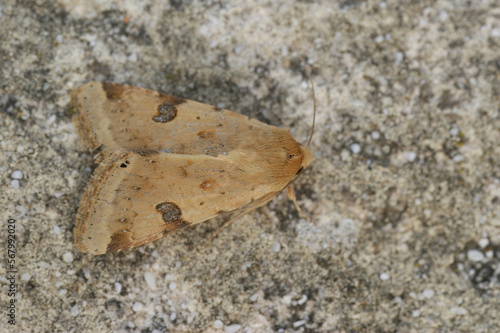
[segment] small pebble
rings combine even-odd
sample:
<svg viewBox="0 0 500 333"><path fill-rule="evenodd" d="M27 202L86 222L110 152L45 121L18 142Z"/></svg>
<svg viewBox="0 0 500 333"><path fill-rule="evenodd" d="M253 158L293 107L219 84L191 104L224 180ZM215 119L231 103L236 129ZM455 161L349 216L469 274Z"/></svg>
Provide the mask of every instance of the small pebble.
<svg viewBox="0 0 500 333"><path fill-rule="evenodd" d="M223 322L220 320L215 320L212 325L214 328L219 329L223 328L224 326Z"/></svg>
<svg viewBox="0 0 500 333"><path fill-rule="evenodd" d="M115 290L117 294L121 294L120 293L122 289L122 287L121 283L117 282L114 283Z"/></svg>
<svg viewBox="0 0 500 333"><path fill-rule="evenodd" d="M279 252L281 248L281 246L279 242L276 242L276 243L272 245L271 250L273 252Z"/></svg>
<svg viewBox="0 0 500 333"><path fill-rule="evenodd" d="M23 172L19 170L15 170L17 171L12 172L11 177L13 179L22 179L23 177Z"/></svg>
<svg viewBox="0 0 500 333"><path fill-rule="evenodd" d="M481 261L484 259L484 255L481 251L473 249L467 252L467 258L472 261L477 262L477 261Z"/></svg>
<svg viewBox="0 0 500 333"><path fill-rule="evenodd" d="M233 324L228 326L225 328L225 333L235 333L240 330L241 326L242 325L237 324Z"/></svg>
<svg viewBox="0 0 500 333"><path fill-rule="evenodd" d="M63 261L69 263L73 262L73 254L71 252L67 252L63 254Z"/></svg>
<svg viewBox="0 0 500 333"><path fill-rule="evenodd" d="M155 279L152 273L150 272L145 272L144 277L145 280L149 288L153 291L157 290L156 289L156 284Z"/></svg>
<svg viewBox="0 0 500 333"><path fill-rule="evenodd" d="M134 312L138 312L139 311L143 308L143 304L139 302L135 302L133 305L132 309Z"/></svg>
<svg viewBox="0 0 500 333"><path fill-rule="evenodd" d="M429 299L433 297L434 295L434 291L431 289L425 289L424 291L423 289L422 295L424 298L428 298Z"/></svg>
<svg viewBox="0 0 500 333"><path fill-rule="evenodd" d="M361 148L359 144L352 144L350 147L350 149L354 154L358 154L361 150Z"/></svg>
<svg viewBox="0 0 500 333"><path fill-rule="evenodd" d="M71 315L74 317L78 316L79 312L78 307L78 305L74 305L71 309Z"/></svg>
<svg viewBox="0 0 500 333"><path fill-rule="evenodd" d="M486 238L481 238L478 243L479 246L483 249L489 245L489 240Z"/></svg>
<svg viewBox="0 0 500 333"><path fill-rule="evenodd" d="M15 189L19 189L20 187L19 180L15 179L11 181L11 187Z"/></svg>

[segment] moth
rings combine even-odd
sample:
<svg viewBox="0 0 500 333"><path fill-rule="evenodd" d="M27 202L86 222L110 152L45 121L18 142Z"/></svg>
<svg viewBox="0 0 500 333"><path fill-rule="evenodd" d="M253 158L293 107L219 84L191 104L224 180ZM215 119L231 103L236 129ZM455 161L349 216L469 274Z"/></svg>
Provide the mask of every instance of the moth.
<svg viewBox="0 0 500 333"><path fill-rule="evenodd" d="M265 204L291 183L314 159L308 147L298 144L287 130L272 126L231 111L137 87L107 83L89 82L72 93L71 104L75 111L74 123L86 149L98 152L96 159L98 165L80 202L74 230L74 243L79 251L98 255L132 248L155 240L171 232L225 213L246 212Z"/></svg>

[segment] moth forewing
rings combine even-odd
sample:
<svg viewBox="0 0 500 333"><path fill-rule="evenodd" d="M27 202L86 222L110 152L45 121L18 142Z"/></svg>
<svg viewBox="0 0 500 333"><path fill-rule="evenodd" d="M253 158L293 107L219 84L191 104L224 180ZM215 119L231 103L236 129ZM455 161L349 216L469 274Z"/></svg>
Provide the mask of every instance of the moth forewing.
<svg viewBox="0 0 500 333"><path fill-rule="evenodd" d="M100 161L81 200L74 231L75 245L80 251L96 254L118 251L147 243L175 230L204 221L220 214L256 207L267 202L292 181L297 174L311 163L313 157L309 149L298 144L287 131L230 111L140 88L129 86L92 82L83 86L72 95L72 104L76 111L74 119L79 134L87 149L102 147Z"/></svg>

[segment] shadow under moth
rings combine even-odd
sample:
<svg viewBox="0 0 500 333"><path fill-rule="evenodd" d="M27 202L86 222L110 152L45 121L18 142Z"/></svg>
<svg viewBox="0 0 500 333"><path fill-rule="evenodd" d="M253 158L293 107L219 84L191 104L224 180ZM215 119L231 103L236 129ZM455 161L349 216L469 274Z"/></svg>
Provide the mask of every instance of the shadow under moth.
<svg viewBox="0 0 500 333"><path fill-rule="evenodd" d="M102 254L135 247L155 240L170 232L204 221L224 213L249 211L267 203L298 176L311 162L313 157L309 149L297 143L287 130L266 124L237 113L193 101L171 96L155 91L130 86L96 82L91 82L72 92L71 103L76 112L73 120L86 149L98 152L96 159L98 165L81 200L74 230L75 246L79 251L94 254Z"/></svg>

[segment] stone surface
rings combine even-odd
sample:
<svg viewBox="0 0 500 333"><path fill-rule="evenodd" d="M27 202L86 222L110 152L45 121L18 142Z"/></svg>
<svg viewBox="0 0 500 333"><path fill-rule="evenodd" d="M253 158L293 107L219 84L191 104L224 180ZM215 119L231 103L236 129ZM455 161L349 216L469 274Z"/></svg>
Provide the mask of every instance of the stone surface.
<svg viewBox="0 0 500 333"><path fill-rule="evenodd" d="M500 8L497 1L265 1L83 1L65 0L55 1L3 0L0 4L0 174L3 180L0 195L4 228L0 240L1 249L6 249L8 217L16 220L17 254L17 326L11 327L2 315L0 331L63 332L228 332L492 332L500 330L499 260L500 226ZM310 85L300 63L301 56L310 65L316 90L317 124L311 146L316 159L295 183L298 202L315 223L302 219L283 193L266 206L244 216L209 243L210 236L223 222L212 221L179 231L151 244L123 253L94 257L74 250L72 231L79 200L94 167L92 154L83 150L71 121L69 91L91 80L132 84L230 109L277 126L289 127L296 140L305 142L310 131L313 105ZM7 280L2 273L1 305L8 304ZM469 253L483 252L482 260L472 260ZM1 261L0 268L6 273L6 260Z"/></svg>

